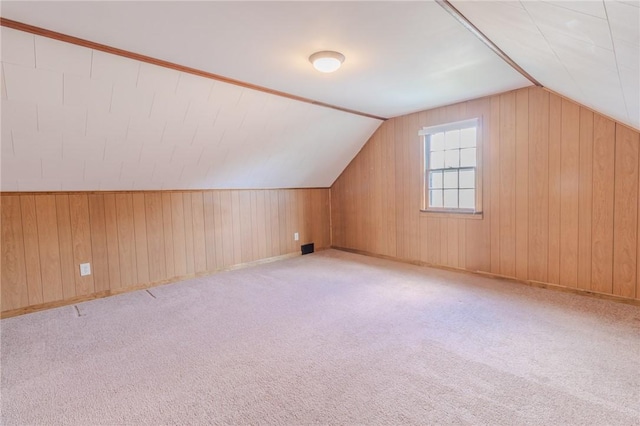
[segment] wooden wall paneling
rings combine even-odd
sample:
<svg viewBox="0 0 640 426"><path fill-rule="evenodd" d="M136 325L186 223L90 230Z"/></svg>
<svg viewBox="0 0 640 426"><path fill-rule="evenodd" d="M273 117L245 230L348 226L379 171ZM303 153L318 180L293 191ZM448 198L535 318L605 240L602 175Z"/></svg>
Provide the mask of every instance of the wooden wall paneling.
<svg viewBox="0 0 640 426"><path fill-rule="evenodd" d="M240 191L234 190L231 193L231 203L232 225L233 250L233 264L241 264L243 259L242 252L243 248L242 245L243 241L241 211L242 209L240 201Z"/></svg>
<svg viewBox="0 0 640 426"><path fill-rule="evenodd" d="M516 121L516 91L500 95L500 124L499 139L500 143L499 154L500 183L499 187L500 243L500 275L515 277L516 239Z"/></svg>
<svg viewBox="0 0 640 426"><path fill-rule="evenodd" d="M183 194L179 192L170 193L171 197L171 215L172 225L173 247L173 256L175 264L175 276L185 276L187 272L186 236L185 235L185 218Z"/></svg>
<svg viewBox="0 0 640 426"><path fill-rule="evenodd" d="M206 240L205 227L203 191L191 192L193 231L194 263L195 273L207 272L207 263Z"/></svg>
<svg viewBox="0 0 640 426"><path fill-rule="evenodd" d="M456 221L456 224L458 228L458 268L466 269L466 219L461 219Z"/></svg>
<svg viewBox="0 0 640 426"><path fill-rule="evenodd" d="M561 146L561 164L560 231L560 284L569 287L577 287L578 253L579 191L580 166L579 162L580 148L579 132L580 128L580 106L563 98L562 103Z"/></svg>
<svg viewBox="0 0 640 426"><path fill-rule="evenodd" d="M1 303L2 311L16 309L28 306L29 302L24 241L20 196L3 196L0 204L1 214L1 219L0 223L2 243L1 250L2 255L1 274L2 285L0 286L2 299Z"/></svg>
<svg viewBox="0 0 640 426"><path fill-rule="evenodd" d="M147 240L149 275L150 282L157 282L169 278L166 269L164 226L162 193L158 192L149 192L144 195L146 232Z"/></svg>
<svg viewBox="0 0 640 426"><path fill-rule="evenodd" d="M491 234L490 243L491 273L500 274L500 212L500 142L500 96L492 96L490 102L490 116L489 123L490 134L489 139L491 146L489 169L491 175L490 192L495 195L491 197L489 207L490 213L490 230ZM487 124L485 119L485 125Z"/></svg>
<svg viewBox="0 0 640 426"><path fill-rule="evenodd" d="M446 235L447 245L446 243L447 252L446 265L455 268L459 267L459 244L458 225L459 219L454 219L450 218L445 220L446 226Z"/></svg>
<svg viewBox="0 0 640 426"><path fill-rule="evenodd" d="M561 139L562 117L562 101L560 97L554 94L549 94L549 213L548 266L547 274L549 283L560 284L560 218L561 188L560 184L561 180Z"/></svg>
<svg viewBox="0 0 640 426"><path fill-rule="evenodd" d="M528 194L529 198L528 225L528 279L536 281L547 282L548 247L549 237L549 92L537 88L529 90L529 165Z"/></svg>
<svg viewBox="0 0 640 426"><path fill-rule="evenodd" d="M596 114L594 120L593 160L592 215L591 241L592 245L591 262L591 290L604 293L613 293L613 253L614 231L614 198L615 166L615 122Z"/></svg>
<svg viewBox="0 0 640 426"><path fill-rule="evenodd" d="M639 176L638 171L639 154L638 149L638 134L623 126L616 123L614 217L614 239L613 294L631 298L635 297L637 265L637 244L638 180Z"/></svg>
<svg viewBox="0 0 640 426"><path fill-rule="evenodd" d="M480 132L479 137L482 155L477 157L481 165L482 203L483 220L465 220L465 267L473 271L491 272L491 218L492 211L491 207L492 191L491 184L492 170L490 161L492 157L491 150L492 146L491 133L491 100L485 99L470 101L467 106L467 113L470 118L476 117L480 119Z"/></svg>
<svg viewBox="0 0 640 426"><path fill-rule="evenodd" d="M43 294L40 257L38 239L37 219L36 215L35 196L31 195L20 195L25 256L25 261L27 266L27 281L29 300L29 305L44 303Z"/></svg>
<svg viewBox="0 0 640 426"><path fill-rule="evenodd" d="M213 209L214 219L213 217L215 240L215 261L216 269L221 269L224 265L224 257L223 234L222 209L221 204L221 191L213 191L211 195L213 202Z"/></svg>
<svg viewBox="0 0 640 426"><path fill-rule="evenodd" d="M82 263L93 263L91 243L91 231L88 202L87 194L71 194L69 197L69 207L74 259L74 273L76 288L76 296L82 296L89 295L95 292L94 275L80 276L79 265Z"/></svg>
<svg viewBox="0 0 640 426"><path fill-rule="evenodd" d="M279 240L280 241L279 248L279 254L283 254L288 252L289 248L289 243L288 239L289 231L289 225L288 221L289 211L287 204L287 190L278 190L278 211L280 227Z"/></svg>
<svg viewBox="0 0 640 426"><path fill-rule="evenodd" d="M192 192L185 192L181 194L183 198L184 219L185 239L186 261L186 270L187 274L193 274L195 271L194 234L193 225Z"/></svg>
<svg viewBox="0 0 640 426"><path fill-rule="evenodd" d="M269 257L267 249L268 243L267 237L268 231L265 196L265 191L253 191L252 195L255 207L253 212L254 214L252 221L252 227L255 221L255 232L257 244L257 254L256 258L261 259Z"/></svg>
<svg viewBox="0 0 640 426"><path fill-rule="evenodd" d="M235 248L232 207L232 191L220 191L220 206L222 230L223 258L223 266L227 267L233 265L235 261L234 253L237 252Z"/></svg>
<svg viewBox="0 0 640 426"><path fill-rule="evenodd" d="M251 195L250 191L243 190L238 192L239 209L238 216L240 220L239 229L239 236L241 243L241 263L246 263L253 260L253 240L252 217L252 210Z"/></svg>
<svg viewBox="0 0 640 426"><path fill-rule="evenodd" d="M427 234L428 248L427 253L428 263L437 264L442 264L442 252L441 248L442 244L441 238L442 234L441 229L443 219L436 217L427 217L426 230Z"/></svg>
<svg viewBox="0 0 640 426"><path fill-rule="evenodd" d="M591 285L591 279L592 227L591 220L592 216L593 160L593 113L585 108L580 108L579 121L579 139L580 143L579 156L579 188L578 243L578 267L577 284L578 288L586 289L590 289Z"/></svg>
<svg viewBox="0 0 640 426"><path fill-rule="evenodd" d="M175 253L173 233L172 204L172 194L164 191L161 198L162 204L162 211L163 227L165 267L167 277L172 278L177 276L176 270Z"/></svg>
<svg viewBox="0 0 640 426"><path fill-rule="evenodd" d="M528 180L529 157L529 89L521 89L516 92L516 122L515 145L515 237L515 277L522 280L528 279L528 234L529 212L529 178Z"/></svg>
<svg viewBox="0 0 640 426"><path fill-rule="evenodd" d="M109 286L110 290L119 289L122 287L120 273L119 246L118 237L117 212L115 198L115 194L111 193L104 193L105 219L105 226L107 249L108 264Z"/></svg>
<svg viewBox="0 0 640 426"><path fill-rule="evenodd" d="M145 193L134 193L132 196L135 240L135 246L137 273L137 284L144 284L150 282L148 246L146 226L145 197Z"/></svg>
<svg viewBox="0 0 640 426"><path fill-rule="evenodd" d="M93 262L91 266L91 271L94 278L94 287L96 292L102 292L110 289L109 265L105 211L104 194L88 194L88 201L90 224L90 233L91 247Z"/></svg>
<svg viewBox="0 0 640 426"><path fill-rule="evenodd" d="M382 179L381 140L383 136L382 131L376 132L371 139L370 145L371 155L370 163L371 179L370 204L369 220L374 231L371 236L370 251L378 253L383 253L386 230L382 224L384 220L384 212L381 200L383 192Z"/></svg>
<svg viewBox="0 0 640 426"><path fill-rule="evenodd" d="M270 190L267 194L269 209L269 218L270 220L269 227L271 234L270 257L276 256L281 253L280 246L280 226L281 222L279 219L280 216L279 211L279 190Z"/></svg>
<svg viewBox="0 0 640 426"><path fill-rule="evenodd" d="M69 196L64 194L55 195L56 205L56 210L58 233L60 251L61 271L63 294L64 299L72 298L76 296L76 292L75 275L79 272L74 265L73 242L71 228L71 219L69 207Z"/></svg>
<svg viewBox="0 0 640 426"><path fill-rule="evenodd" d="M122 287L125 288L138 284L136 247L135 230L133 208L133 197L129 192L124 194L116 194L115 198L117 214L120 272Z"/></svg>
<svg viewBox="0 0 640 426"><path fill-rule="evenodd" d="M395 123L394 130L394 149L396 154L395 159L395 193L396 201L395 205L396 209L396 256L401 259L406 258L405 239L405 191L406 187L405 176L405 165L407 162L407 151L405 141L405 128L402 117L392 119ZM352 197L350 202L356 202Z"/></svg>
<svg viewBox="0 0 640 426"><path fill-rule="evenodd" d="M203 196L203 207L204 225L205 239L206 261L206 266L207 270L212 271L216 270L218 267L216 261L216 241L214 212L215 208L213 198L214 191L204 191Z"/></svg>
<svg viewBox="0 0 640 426"><path fill-rule="evenodd" d="M387 233L387 250L386 254L390 256L397 256L397 242L397 214L395 206L397 205L396 192L396 156L395 145L393 139L395 132L395 120L389 120L382 124L386 129L386 137L384 141L384 145L385 149L384 154L385 163L384 167L385 171L385 185L386 193L382 201L383 205L387 213L386 225Z"/></svg>
<svg viewBox="0 0 640 426"><path fill-rule="evenodd" d="M43 298L44 303L61 300L65 297L63 293L60 252L58 233L56 205L55 195L39 195L35 197L38 240L41 270Z"/></svg>
<svg viewBox="0 0 640 426"><path fill-rule="evenodd" d="M407 255L409 259L416 260L420 258L420 233L416 232L419 228L420 209L422 208L422 172L421 174L422 160L421 155L423 148L421 147L423 138L419 135L419 131L423 126L420 122L420 115L416 113L408 115L408 128L406 131L408 135L409 147L409 161L406 165L410 185L406 194L408 214L407 217L409 227L412 232L408 232L405 238L408 238L409 242Z"/></svg>

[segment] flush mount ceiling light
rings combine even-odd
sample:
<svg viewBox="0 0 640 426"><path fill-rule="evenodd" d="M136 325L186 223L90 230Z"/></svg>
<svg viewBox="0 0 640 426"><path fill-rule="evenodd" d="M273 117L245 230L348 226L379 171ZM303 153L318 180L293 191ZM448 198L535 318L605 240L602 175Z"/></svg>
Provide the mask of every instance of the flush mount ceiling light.
<svg viewBox="0 0 640 426"><path fill-rule="evenodd" d="M309 57L309 61L313 64L314 68L319 71L325 73L330 73L336 71L341 65L345 59L344 55L338 52L332 51L321 51L313 54Z"/></svg>

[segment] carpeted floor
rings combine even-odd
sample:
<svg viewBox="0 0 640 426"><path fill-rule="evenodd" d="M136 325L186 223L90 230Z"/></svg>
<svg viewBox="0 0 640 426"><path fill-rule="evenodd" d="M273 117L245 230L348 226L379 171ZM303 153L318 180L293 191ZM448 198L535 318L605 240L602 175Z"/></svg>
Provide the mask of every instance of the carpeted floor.
<svg viewBox="0 0 640 426"><path fill-rule="evenodd" d="M35 425L286 424L354 424L619 425L640 425L640 307L524 286L503 281L409 265L330 250L310 255L178 283L0 321L2 425Z"/></svg>

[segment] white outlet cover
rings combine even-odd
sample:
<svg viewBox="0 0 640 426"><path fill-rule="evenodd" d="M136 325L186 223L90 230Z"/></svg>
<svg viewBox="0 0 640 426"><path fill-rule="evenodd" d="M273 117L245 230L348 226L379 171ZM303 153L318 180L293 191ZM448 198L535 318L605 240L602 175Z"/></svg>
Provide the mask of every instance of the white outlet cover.
<svg viewBox="0 0 640 426"><path fill-rule="evenodd" d="M297 241L299 240L299 233L297 232L295 233L294 234L294 240Z"/></svg>
<svg viewBox="0 0 640 426"><path fill-rule="evenodd" d="M80 275L83 276L91 275L91 270L90 263L82 263L84 264L80 264Z"/></svg>

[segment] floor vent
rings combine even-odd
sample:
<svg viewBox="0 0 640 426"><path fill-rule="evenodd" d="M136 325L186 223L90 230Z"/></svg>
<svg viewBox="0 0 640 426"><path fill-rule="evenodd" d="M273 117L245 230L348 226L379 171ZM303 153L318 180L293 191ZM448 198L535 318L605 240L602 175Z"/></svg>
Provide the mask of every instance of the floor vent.
<svg viewBox="0 0 640 426"><path fill-rule="evenodd" d="M302 255L309 254L314 252L314 243L308 243L310 244L305 244L301 246Z"/></svg>

